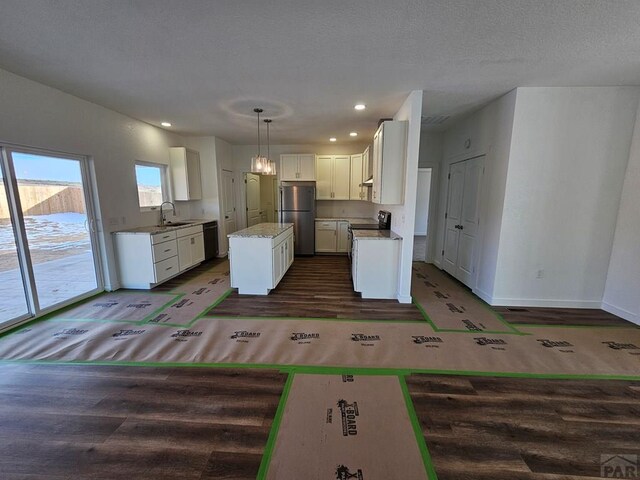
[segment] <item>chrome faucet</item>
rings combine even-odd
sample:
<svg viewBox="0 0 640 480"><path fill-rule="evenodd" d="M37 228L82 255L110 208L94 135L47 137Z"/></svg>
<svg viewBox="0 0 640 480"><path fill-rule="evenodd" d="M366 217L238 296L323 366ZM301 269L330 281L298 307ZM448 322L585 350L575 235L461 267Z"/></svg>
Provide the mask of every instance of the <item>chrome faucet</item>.
<svg viewBox="0 0 640 480"><path fill-rule="evenodd" d="M172 211L174 216L176 215L175 206L172 202L166 201L161 204L160 209L160 227L164 227L166 219L163 213L163 206L166 204L170 204L172 207Z"/></svg>

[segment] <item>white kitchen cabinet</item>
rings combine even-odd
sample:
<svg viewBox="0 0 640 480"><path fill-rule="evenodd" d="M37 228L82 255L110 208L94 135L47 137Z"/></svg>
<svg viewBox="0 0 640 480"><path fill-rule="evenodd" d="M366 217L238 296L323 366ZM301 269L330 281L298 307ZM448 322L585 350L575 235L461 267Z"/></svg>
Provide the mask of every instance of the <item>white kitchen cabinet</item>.
<svg viewBox="0 0 640 480"><path fill-rule="evenodd" d="M267 295L271 289L276 287L293 262L294 258L293 245L294 239L293 224L274 224L264 223L242 230L229 235L229 253L231 276L231 286L238 289L239 294Z"/></svg>
<svg viewBox="0 0 640 480"><path fill-rule="evenodd" d="M199 152L183 147L170 147L170 168L173 190L173 199L180 201L198 200L202 198L202 193L200 163Z"/></svg>
<svg viewBox="0 0 640 480"><path fill-rule="evenodd" d="M316 157L316 200L349 200L350 196L350 187L351 159L349 155L322 155Z"/></svg>
<svg viewBox="0 0 640 480"><path fill-rule="evenodd" d="M318 253L335 253L337 250L337 221L315 221L315 251Z"/></svg>
<svg viewBox="0 0 640 480"><path fill-rule="evenodd" d="M406 129L407 121L384 121L374 135L373 144L373 175L372 202L379 204L401 204L403 201L405 169Z"/></svg>
<svg viewBox="0 0 640 480"><path fill-rule="evenodd" d="M349 249L349 233L348 235L349 222L345 221L337 221L337 246L336 251L339 253L347 253Z"/></svg>
<svg viewBox="0 0 640 480"><path fill-rule="evenodd" d="M179 228L169 229L157 232L130 231L114 233L120 284L123 288L142 289L150 289L204 261L204 251L203 228L201 224Z"/></svg>
<svg viewBox="0 0 640 480"><path fill-rule="evenodd" d="M315 241L316 247L315 251L318 253L347 253L349 248L349 237L348 233L349 221L322 220L315 221L315 232L316 236Z"/></svg>
<svg viewBox="0 0 640 480"><path fill-rule="evenodd" d="M353 242L352 259L352 275L354 291L361 293L362 298L393 299L397 298L399 261L400 249L402 240L382 239L360 239L356 237Z"/></svg>
<svg viewBox="0 0 640 480"><path fill-rule="evenodd" d="M279 177L281 181L315 181L315 154L282 154L280 157L280 164Z"/></svg>
<svg viewBox="0 0 640 480"><path fill-rule="evenodd" d="M183 271L194 265L201 263L204 259L204 243L202 226L195 226L193 227L184 228L177 231L177 247L180 270Z"/></svg>
<svg viewBox="0 0 640 480"><path fill-rule="evenodd" d="M368 200L368 196L369 188L363 185L363 182L367 180L369 176L369 148L368 146L364 153L360 154L351 155L351 168L350 191L349 195L351 200Z"/></svg>

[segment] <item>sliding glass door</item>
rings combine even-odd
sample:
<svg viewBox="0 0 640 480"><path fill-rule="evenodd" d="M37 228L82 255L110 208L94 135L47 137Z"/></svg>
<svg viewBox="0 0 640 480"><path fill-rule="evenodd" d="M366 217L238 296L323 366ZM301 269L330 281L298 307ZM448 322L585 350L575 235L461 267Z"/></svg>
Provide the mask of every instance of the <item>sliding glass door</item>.
<svg viewBox="0 0 640 480"><path fill-rule="evenodd" d="M0 300L0 328L4 325L30 316L30 310L27 298L24 280L21 270L16 239L16 233L9 206L7 179L0 168Z"/></svg>
<svg viewBox="0 0 640 480"><path fill-rule="evenodd" d="M15 295L20 286L28 315L33 316L64 305L101 289L102 285L96 249L95 221L91 208L87 160L82 157L68 156L8 148L3 149L3 160L8 218L3 220L2 205L0 208L0 235L13 237L14 255L11 269L9 260L0 263L1 272L3 263L7 264L6 270L12 272ZM26 313L14 306L7 307L0 320L6 322L15 321ZM17 303L13 299L9 304Z"/></svg>

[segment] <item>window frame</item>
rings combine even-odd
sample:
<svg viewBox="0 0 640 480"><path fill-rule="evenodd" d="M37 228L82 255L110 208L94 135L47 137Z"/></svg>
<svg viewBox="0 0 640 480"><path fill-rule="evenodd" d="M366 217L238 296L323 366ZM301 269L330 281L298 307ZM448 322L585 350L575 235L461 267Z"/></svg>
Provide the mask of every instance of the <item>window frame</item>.
<svg viewBox="0 0 640 480"><path fill-rule="evenodd" d="M136 192L138 199L138 205L141 212L158 211L162 205L152 206L144 206L140 205L139 185L136 168L137 166L158 168L160 171L161 180L162 202L172 201L170 179L168 172L169 166L165 164L145 161L137 160L134 163L134 173L136 181Z"/></svg>

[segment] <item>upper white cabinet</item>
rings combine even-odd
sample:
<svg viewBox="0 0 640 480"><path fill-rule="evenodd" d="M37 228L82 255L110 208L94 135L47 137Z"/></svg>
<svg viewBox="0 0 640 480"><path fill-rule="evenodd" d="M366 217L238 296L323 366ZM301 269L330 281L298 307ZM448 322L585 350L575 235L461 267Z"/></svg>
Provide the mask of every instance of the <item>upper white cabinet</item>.
<svg viewBox="0 0 640 480"><path fill-rule="evenodd" d="M316 156L316 200L350 200L350 194L351 157L347 155L324 155L320 156Z"/></svg>
<svg viewBox="0 0 640 480"><path fill-rule="evenodd" d="M374 136L373 143L373 175L372 202L379 204L399 204L403 203L405 163L406 133L406 121L385 121L380 126Z"/></svg>
<svg viewBox="0 0 640 480"><path fill-rule="evenodd" d="M202 192L200 166L200 158L198 152L184 147L170 147L170 167L173 189L173 199L180 201L197 200L202 198Z"/></svg>
<svg viewBox="0 0 640 480"><path fill-rule="evenodd" d="M280 157L280 167L279 176L281 181L312 181L316 180L315 173L315 154L282 154Z"/></svg>
<svg viewBox="0 0 640 480"><path fill-rule="evenodd" d="M368 146L364 153L361 154L351 155L351 169L350 192L349 196L351 200L368 200L369 188L363 185L363 182L367 180L369 176L369 148Z"/></svg>

